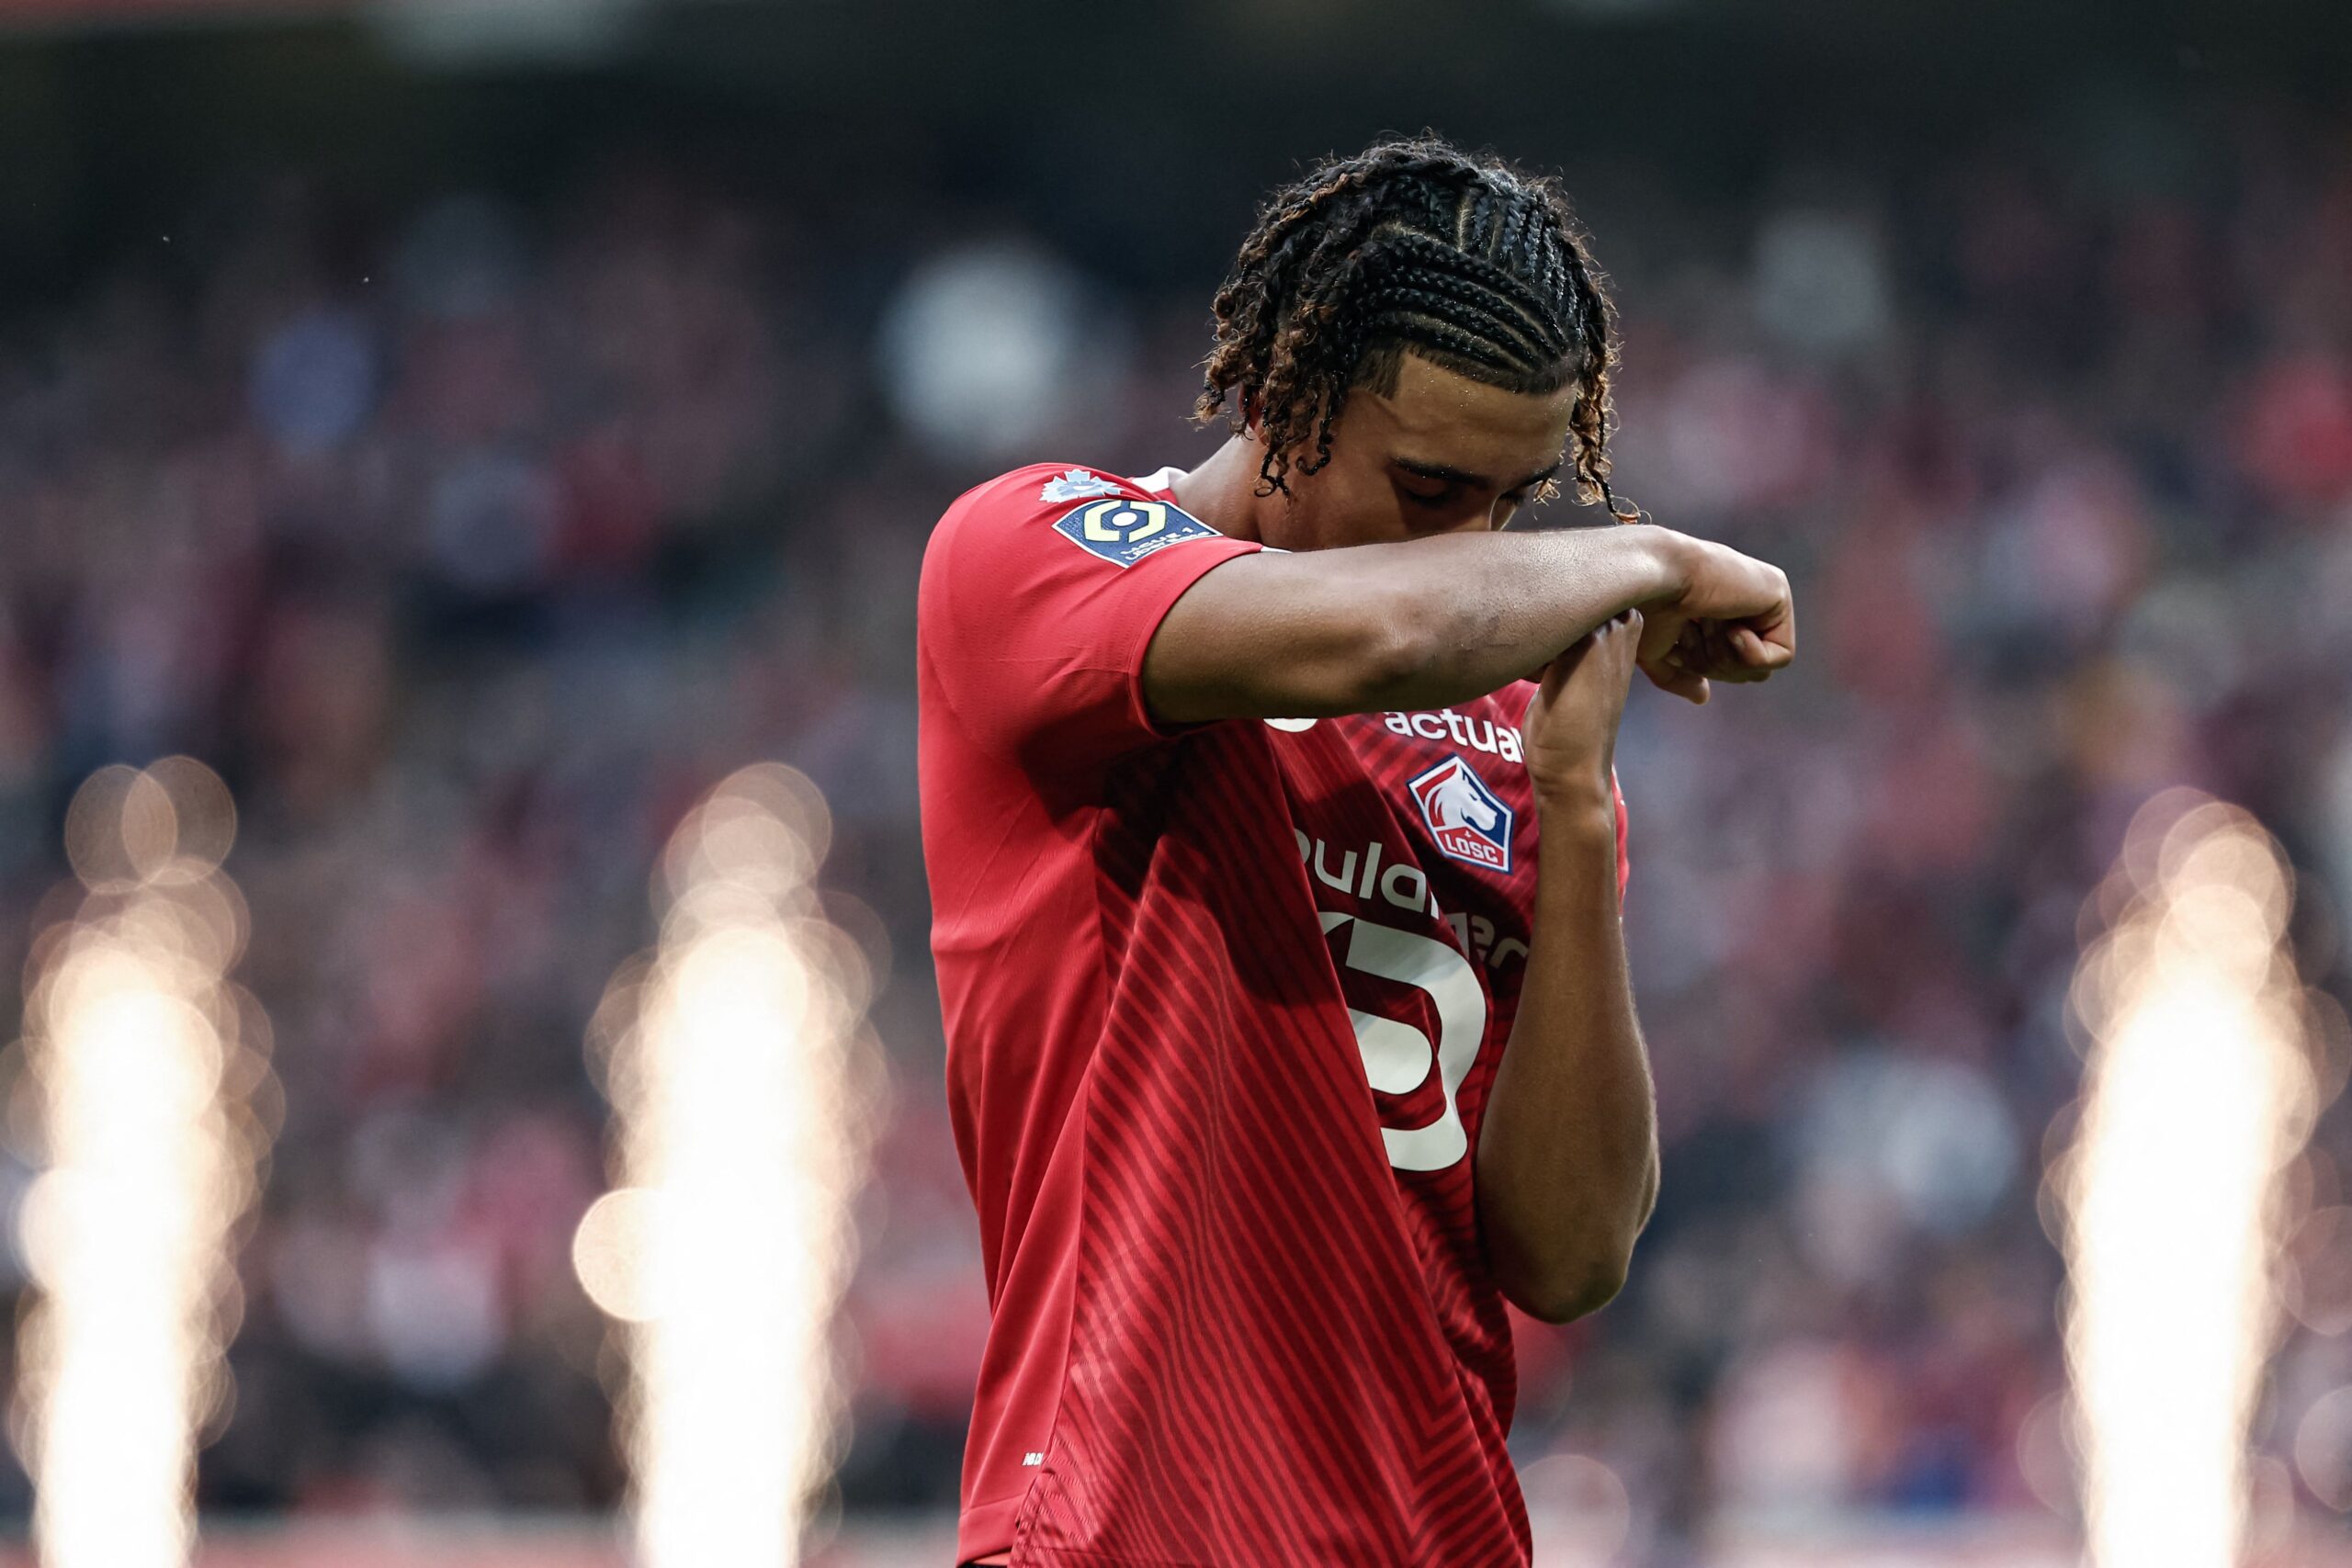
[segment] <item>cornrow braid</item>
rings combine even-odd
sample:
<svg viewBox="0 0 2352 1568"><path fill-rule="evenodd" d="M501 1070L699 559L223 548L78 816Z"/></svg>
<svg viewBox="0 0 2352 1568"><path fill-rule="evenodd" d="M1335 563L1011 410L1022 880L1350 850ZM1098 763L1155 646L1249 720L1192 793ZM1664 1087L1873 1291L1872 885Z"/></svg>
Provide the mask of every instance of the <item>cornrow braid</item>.
<svg viewBox="0 0 2352 1568"><path fill-rule="evenodd" d="M1332 426L1354 387L1392 393L1408 353L1469 378L1513 391L1545 395L1574 384L1571 471L1577 497L1629 522L1640 514L1611 493L1606 444L1615 347L1605 285L1559 184L1430 137L1384 141L1353 157L1329 161L1270 197L1213 301L1216 334L1195 413L1205 423L1227 406L1236 432L1255 424L1263 443L1260 494L1286 491L1291 473L1312 474L1329 461Z"/></svg>

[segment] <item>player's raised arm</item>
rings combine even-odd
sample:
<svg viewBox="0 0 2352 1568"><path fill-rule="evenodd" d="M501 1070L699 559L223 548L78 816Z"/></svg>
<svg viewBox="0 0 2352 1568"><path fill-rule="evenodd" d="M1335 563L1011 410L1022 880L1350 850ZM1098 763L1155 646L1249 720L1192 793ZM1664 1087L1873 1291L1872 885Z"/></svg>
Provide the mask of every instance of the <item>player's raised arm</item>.
<svg viewBox="0 0 2352 1568"><path fill-rule="evenodd" d="M1788 662L1794 642L1787 580L1777 569L1719 546L1654 526L1521 533L1456 533L1297 555L1269 551L1231 559L1202 577L1171 606L1148 648L1142 674L1146 699L1155 717L1168 723L1438 707L1466 701L1534 671L1624 610L1641 608L1653 622L1645 667L1661 686L1703 701L1706 678L1758 678ZM1722 628L1713 660L1673 657L1685 623Z"/></svg>
<svg viewBox="0 0 2352 1568"><path fill-rule="evenodd" d="M1603 628L1552 664L1524 714L1528 774L1540 825L1532 934L1515 1020L1487 1106L1476 1150L1478 1221L1487 1263L1507 1299L1539 1319L1564 1323L1606 1305L1624 1282L1634 1247L1655 1204L1660 1168L1652 1077L1635 1005L1620 918L1621 811L1614 782L1613 746L1643 624L1637 615Z"/></svg>

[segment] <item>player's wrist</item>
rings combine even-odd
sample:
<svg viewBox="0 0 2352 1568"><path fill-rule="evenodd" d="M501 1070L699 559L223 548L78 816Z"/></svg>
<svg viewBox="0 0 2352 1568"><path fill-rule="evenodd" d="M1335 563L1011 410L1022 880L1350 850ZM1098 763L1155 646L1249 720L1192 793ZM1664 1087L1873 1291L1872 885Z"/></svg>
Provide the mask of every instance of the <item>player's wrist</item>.
<svg viewBox="0 0 2352 1568"><path fill-rule="evenodd" d="M1576 774L1534 779L1532 793L1543 838L1547 844L1563 836L1595 835L1613 846L1615 836L1615 806L1608 769L1602 768L1588 778L1579 770Z"/></svg>
<svg viewBox="0 0 2352 1568"><path fill-rule="evenodd" d="M1627 539L1643 562L1645 584L1642 597L1632 607L1645 609L1679 604L1690 592L1701 575L1704 544L1691 536L1657 525L1636 525L1621 529L1614 536Z"/></svg>

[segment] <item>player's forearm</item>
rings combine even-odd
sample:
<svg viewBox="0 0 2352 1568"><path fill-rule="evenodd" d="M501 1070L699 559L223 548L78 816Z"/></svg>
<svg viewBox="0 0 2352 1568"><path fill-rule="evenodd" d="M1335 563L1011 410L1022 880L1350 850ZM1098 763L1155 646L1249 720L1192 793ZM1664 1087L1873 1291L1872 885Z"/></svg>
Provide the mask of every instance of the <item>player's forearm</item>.
<svg viewBox="0 0 2352 1568"><path fill-rule="evenodd" d="M1676 599L1688 584L1688 538L1655 525L1517 533L1453 535L1365 548L1366 557L1378 553L1385 593L1404 639L1376 708L1442 707L1475 698L1531 672L1626 609Z"/></svg>
<svg viewBox="0 0 2352 1568"><path fill-rule="evenodd" d="M1529 964L1519 1012L1487 1105L1476 1151L1479 1219L1487 1256L1507 1298L1538 1317L1561 1323L1599 1309L1622 1287L1635 1240L1655 1203L1658 1165L1652 1079L1631 993L1619 914L1613 814L1605 797L1598 801L1541 803L1538 886Z"/></svg>
<svg viewBox="0 0 2352 1568"><path fill-rule="evenodd" d="M1452 535L1286 555L1270 552L1228 562L1201 578L1170 609L1150 643L1142 670L1147 703L1163 721L1191 723L1234 717L1310 716L1453 705L1486 694L1533 671L1624 609L1677 598L1687 591L1698 542L1663 528L1642 526L1527 533Z"/></svg>

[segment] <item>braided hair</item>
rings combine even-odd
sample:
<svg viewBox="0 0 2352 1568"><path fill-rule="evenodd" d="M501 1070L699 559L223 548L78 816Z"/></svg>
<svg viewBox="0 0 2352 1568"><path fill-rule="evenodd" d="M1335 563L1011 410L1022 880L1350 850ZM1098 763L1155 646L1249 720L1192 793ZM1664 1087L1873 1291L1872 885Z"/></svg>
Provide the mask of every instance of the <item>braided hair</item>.
<svg viewBox="0 0 2352 1568"><path fill-rule="evenodd" d="M1614 347L1604 283L1558 183L1430 137L1381 142L1351 158L1330 160L1270 197L1214 300L1216 335L1195 414L1206 423L1232 396L1234 430L1254 419L1264 444L1259 494L1286 491L1289 473L1312 474L1329 461L1333 425L1353 387L1392 394L1408 352L1474 380L1519 393L1549 394L1574 383L1579 389L1571 415L1573 481L1580 502L1600 502L1622 521L1639 515L1611 494L1605 450Z"/></svg>

